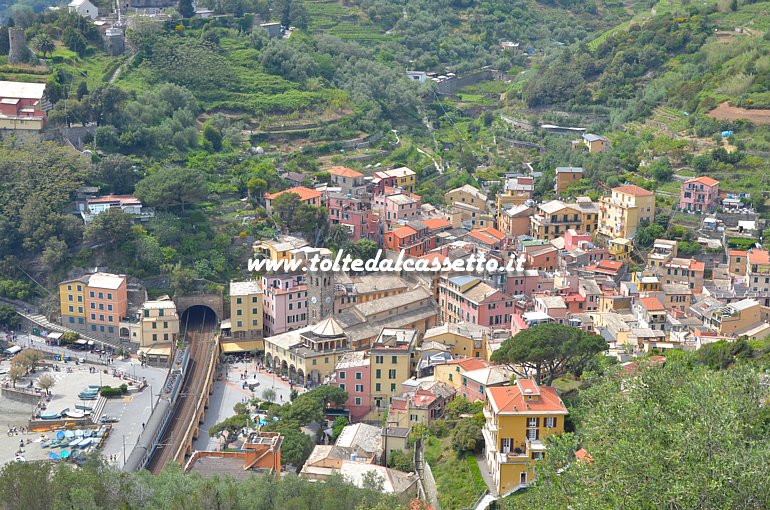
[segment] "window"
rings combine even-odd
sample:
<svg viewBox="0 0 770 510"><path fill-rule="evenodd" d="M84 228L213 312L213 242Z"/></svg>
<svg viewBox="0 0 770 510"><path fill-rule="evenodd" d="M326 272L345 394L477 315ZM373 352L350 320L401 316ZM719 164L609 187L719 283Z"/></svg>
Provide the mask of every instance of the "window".
<svg viewBox="0 0 770 510"><path fill-rule="evenodd" d="M359 397L355 397L354 401L356 406L360 406L362 403L362 399Z"/></svg>
<svg viewBox="0 0 770 510"><path fill-rule="evenodd" d="M149 317L150 315L150 311L148 310L144 310L144 317ZM92 304L93 306L93 303Z"/></svg>
<svg viewBox="0 0 770 510"><path fill-rule="evenodd" d="M355 379L357 380L361 380L362 378L362 372L355 372Z"/></svg>
<svg viewBox="0 0 770 510"><path fill-rule="evenodd" d="M375 387L375 391L378 392L382 391L381 390L381 385L380 383L376 383Z"/></svg>
<svg viewBox="0 0 770 510"><path fill-rule="evenodd" d="M363 385L359 384L356 384L355 387L355 392L360 393L364 392L363 391Z"/></svg>
<svg viewBox="0 0 770 510"><path fill-rule="evenodd" d="M383 356L379 355L377 356L375 356L375 363L377 364L381 364L385 361L384 360Z"/></svg>
<svg viewBox="0 0 770 510"><path fill-rule="evenodd" d="M344 383L340 383L339 386L340 389L345 390L345 385Z"/></svg>
<svg viewBox="0 0 770 510"><path fill-rule="evenodd" d="M527 431L526 436L528 440L537 440L539 437L539 429L527 429Z"/></svg>
<svg viewBox="0 0 770 510"><path fill-rule="evenodd" d="M169 340L168 333L164 333L164 341L168 341Z"/></svg>
<svg viewBox="0 0 770 510"><path fill-rule="evenodd" d="M74 308L73 306L69 306L68 308L70 313L74 313Z"/></svg>
<svg viewBox="0 0 770 510"><path fill-rule="evenodd" d="M102 292L99 292L98 294L98 298L101 299L105 298L102 296L104 296Z"/></svg>
<svg viewBox="0 0 770 510"><path fill-rule="evenodd" d="M391 379L395 379L396 377L396 369L390 369L388 372L388 378Z"/></svg>
<svg viewBox="0 0 770 510"><path fill-rule="evenodd" d="M391 359L392 357L391 362L391 364L396 364L398 363L397 358L397 356L392 356Z"/></svg>
<svg viewBox="0 0 770 510"><path fill-rule="evenodd" d="M242 304L242 298L238 297L236 299L236 304Z"/></svg>
<svg viewBox="0 0 770 510"><path fill-rule="evenodd" d="M113 310L113 306L112 304L108 304L108 311L112 311Z"/></svg>
<svg viewBox="0 0 770 510"><path fill-rule="evenodd" d="M532 452L531 458L534 460L540 460L544 459L545 455L545 452Z"/></svg>
<svg viewBox="0 0 770 510"><path fill-rule="evenodd" d="M69 321L70 323L74 323L74 317L69 317Z"/></svg>
<svg viewBox="0 0 770 510"><path fill-rule="evenodd" d="M391 393L395 392L396 390L396 384L391 384L390 389Z"/></svg>
<svg viewBox="0 0 770 510"><path fill-rule="evenodd" d="M107 299L111 300L112 298L112 294L110 293L107 294Z"/></svg>
<svg viewBox="0 0 770 510"><path fill-rule="evenodd" d="M340 372L339 375L339 379L346 379L346 372Z"/></svg>
<svg viewBox="0 0 770 510"><path fill-rule="evenodd" d="M410 421L415 422L419 421L418 420L418 416L415 414L410 414Z"/></svg>
<svg viewBox="0 0 770 510"><path fill-rule="evenodd" d="M501 452L504 453L509 453L511 450L512 443L512 439L510 438L502 438L501 441Z"/></svg>
<svg viewBox="0 0 770 510"><path fill-rule="evenodd" d="M554 417L546 417L548 418L544 418L544 422L543 426L546 428L555 428L556 426L556 420L558 420Z"/></svg>
<svg viewBox="0 0 770 510"><path fill-rule="evenodd" d="M527 427L530 428L537 428L539 423L539 418L527 418Z"/></svg>
<svg viewBox="0 0 770 510"><path fill-rule="evenodd" d="M381 377L381 369L376 369L375 376L375 378L380 379Z"/></svg>
<svg viewBox="0 0 770 510"><path fill-rule="evenodd" d="M154 342L157 341L157 334L152 334L152 339Z"/></svg>

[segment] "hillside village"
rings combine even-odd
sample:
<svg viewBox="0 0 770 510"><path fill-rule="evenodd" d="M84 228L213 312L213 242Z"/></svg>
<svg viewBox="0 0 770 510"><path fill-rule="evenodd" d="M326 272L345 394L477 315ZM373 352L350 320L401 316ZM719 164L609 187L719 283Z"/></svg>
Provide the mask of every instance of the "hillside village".
<svg viewBox="0 0 770 510"><path fill-rule="evenodd" d="M0 6L0 228L0 409L8 418L8 438L0 438L0 497L23 509L42 504L32 494L7 499L13 480L58 480L72 473L90 479L99 503L137 501L136 494L115 495L99 481L105 472L146 486L156 508L168 506L169 486L184 484L209 508L239 486L261 495L230 495L234 509L260 498L268 508L307 508L330 499L329 508L562 508L568 499L578 508L694 506L733 508L747 486L746 507L763 508L764 485L737 481L723 494L711 489L738 469L730 456L739 450L753 466L764 465L770 433L766 372L770 341L770 254L762 113L764 61L719 89L699 89L696 104L644 107L651 95L632 96L634 86L685 96L663 73L692 73L686 57L723 58L724 46L759 45L760 29L716 30L753 6L638 5L541 6L518 34L498 3L458 2L439 14L430 5L285 0L275 3L134 0L121 4L75 0L43 9ZM386 259L399 265L396 271L311 269L313 261L333 262L346 254L363 261ZM455 30L437 47L409 48L438 29L417 30L432 13ZM663 34L669 62L648 48L650 41ZM756 116L717 119L737 103ZM463 42L474 23L498 28ZM638 60L609 77L627 49ZM619 480L616 493L592 485L613 475ZM645 485L655 469L657 478L676 480L666 487ZM403 261L430 263L429 270L409 271ZM69 489L64 492L74 509L86 505ZM575 16L575 26L565 28L561 9ZM474 270L453 270L457 261Z"/></svg>

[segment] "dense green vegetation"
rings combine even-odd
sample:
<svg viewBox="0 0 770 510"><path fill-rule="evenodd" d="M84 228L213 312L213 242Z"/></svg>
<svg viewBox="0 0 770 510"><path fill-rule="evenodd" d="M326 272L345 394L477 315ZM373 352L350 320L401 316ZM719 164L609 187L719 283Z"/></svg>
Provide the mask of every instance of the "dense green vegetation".
<svg viewBox="0 0 770 510"><path fill-rule="evenodd" d="M67 464L55 465L47 463L10 463L0 470L0 508L7 510L24 510L32 508L153 509L261 509L301 510L309 508L321 508L329 510L370 509L406 509L405 503L377 492L377 480L371 480L367 488L360 489L346 482L340 477L332 477L324 483L314 483L289 474L282 474L280 479L270 475L255 477L245 481L236 481L229 477L205 478L195 474L187 476L177 467L167 469L158 476L152 476L146 471L131 474L119 472L92 458L78 470Z"/></svg>
<svg viewBox="0 0 770 510"><path fill-rule="evenodd" d="M504 508L589 508L594 509L627 507L640 508L765 508L770 504L766 479L762 474L768 461L768 442L770 438L770 416L767 405L767 386L763 375L751 365L743 363L720 371L701 365L711 355L672 352L664 367L643 365L638 373L621 375L610 372L600 379L591 379L589 386L578 391L571 403L571 417L577 431L549 440L546 460L538 466L538 479L530 489L505 501ZM585 448L594 460L588 463L576 462L574 452L579 447Z"/></svg>

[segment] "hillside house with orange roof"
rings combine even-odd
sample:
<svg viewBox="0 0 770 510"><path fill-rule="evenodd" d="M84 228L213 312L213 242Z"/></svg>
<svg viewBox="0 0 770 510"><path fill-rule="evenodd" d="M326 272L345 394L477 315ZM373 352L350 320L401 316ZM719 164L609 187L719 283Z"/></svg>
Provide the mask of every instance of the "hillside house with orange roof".
<svg viewBox="0 0 770 510"><path fill-rule="evenodd" d="M680 193L679 208L686 211L705 212L715 209L719 203L719 181L706 176L700 176L686 181L681 185Z"/></svg>
<svg viewBox="0 0 770 510"><path fill-rule="evenodd" d="M487 403L483 411L485 422L482 432L485 443L484 455L498 494L502 496L528 486L535 479L535 464L546 456L544 440L549 436L563 433L565 417L569 413L554 387L539 386L535 381L527 379L518 379L513 386L491 387L486 389Z"/></svg>
<svg viewBox="0 0 770 510"><path fill-rule="evenodd" d="M280 192L265 194L264 197L266 205L266 210L268 214L272 214L272 202L278 197L284 194L291 193L298 195L301 202L312 206L319 207L322 205L322 192L301 186L297 186Z"/></svg>

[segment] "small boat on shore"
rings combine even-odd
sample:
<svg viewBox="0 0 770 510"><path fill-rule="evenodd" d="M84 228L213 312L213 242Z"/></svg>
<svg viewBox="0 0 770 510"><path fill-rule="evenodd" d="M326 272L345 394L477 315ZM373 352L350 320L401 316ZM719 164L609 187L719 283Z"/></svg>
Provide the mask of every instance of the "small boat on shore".
<svg viewBox="0 0 770 510"><path fill-rule="evenodd" d="M84 418L85 416L85 412L81 410L75 409L73 410L69 410L65 413L64 413L66 417L71 418L77 419Z"/></svg>
<svg viewBox="0 0 770 510"><path fill-rule="evenodd" d="M40 419L45 420L52 420L57 419L61 417L61 413L51 411L47 411L40 414Z"/></svg>
<svg viewBox="0 0 770 510"><path fill-rule="evenodd" d="M60 456L56 453L54 452L50 452L49 455L49 459L55 462L59 461L60 460Z"/></svg>

